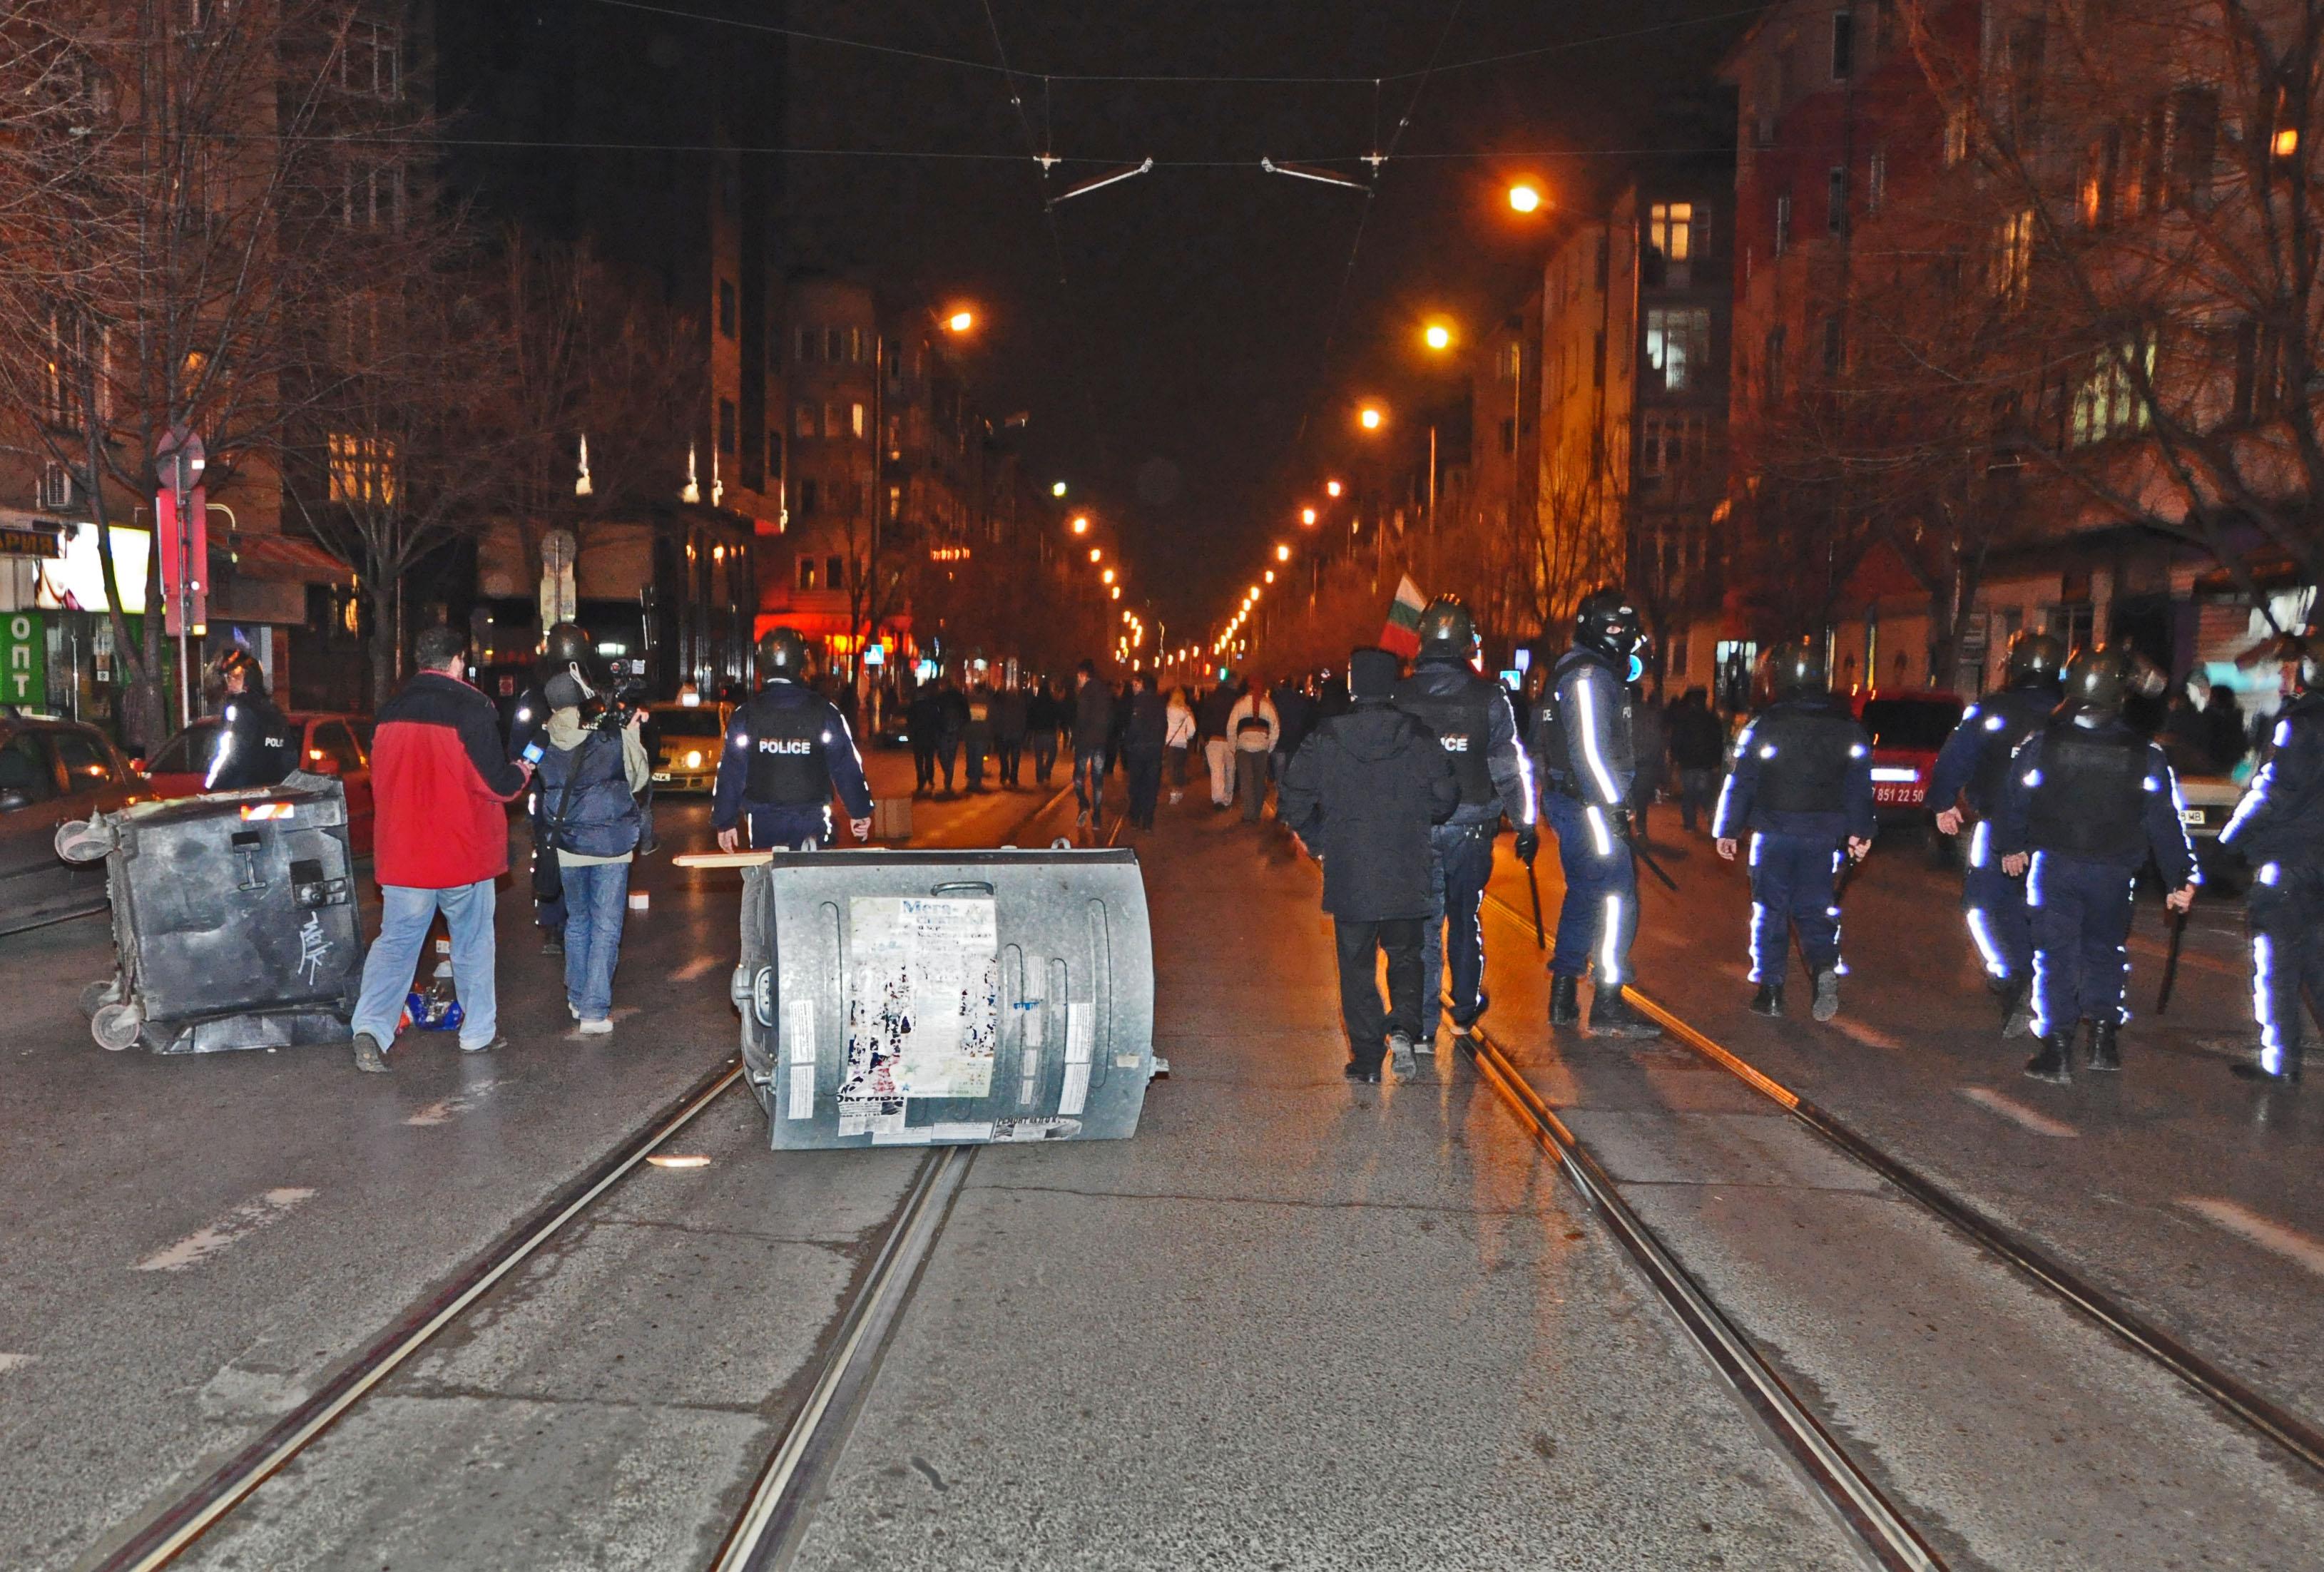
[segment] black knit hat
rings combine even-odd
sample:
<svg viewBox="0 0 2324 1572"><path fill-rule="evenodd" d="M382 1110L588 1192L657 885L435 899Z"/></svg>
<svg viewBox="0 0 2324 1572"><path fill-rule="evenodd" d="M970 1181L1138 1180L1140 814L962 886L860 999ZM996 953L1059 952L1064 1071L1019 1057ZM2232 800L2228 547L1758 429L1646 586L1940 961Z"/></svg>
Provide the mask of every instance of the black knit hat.
<svg viewBox="0 0 2324 1572"><path fill-rule="evenodd" d="M1377 648L1360 648L1352 651L1350 659L1351 695L1356 699L1385 699L1390 696L1401 675L1400 662L1391 651Z"/></svg>

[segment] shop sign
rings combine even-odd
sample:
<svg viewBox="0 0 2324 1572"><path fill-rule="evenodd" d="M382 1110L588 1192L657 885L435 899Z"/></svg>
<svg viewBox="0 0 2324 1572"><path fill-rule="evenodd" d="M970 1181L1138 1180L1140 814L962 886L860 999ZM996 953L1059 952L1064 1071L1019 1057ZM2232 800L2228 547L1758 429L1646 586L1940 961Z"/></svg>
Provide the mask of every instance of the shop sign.
<svg viewBox="0 0 2324 1572"><path fill-rule="evenodd" d="M35 611L17 611L0 615L0 702L19 705L45 703L47 697L46 675L46 639L43 618Z"/></svg>
<svg viewBox="0 0 2324 1572"><path fill-rule="evenodd" d="M61 557L63 552L60 532L0 525L0 556L55 559Z"/></svg>

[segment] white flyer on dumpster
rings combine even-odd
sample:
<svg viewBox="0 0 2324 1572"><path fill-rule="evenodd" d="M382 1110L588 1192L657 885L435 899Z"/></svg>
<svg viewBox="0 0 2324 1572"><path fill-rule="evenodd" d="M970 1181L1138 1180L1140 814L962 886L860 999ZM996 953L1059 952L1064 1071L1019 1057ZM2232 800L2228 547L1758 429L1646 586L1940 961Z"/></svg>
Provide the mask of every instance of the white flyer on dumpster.
<svg viewBox="0 0 2324 1572"><path fill-rule="evenodd" d="M998 1037L999 959L995 903L990 899L858 897L850 901L851 980L846 1072L840 1094L844 1114L849 1101L918 1098L983 1098L989 1092Z"/></svg>

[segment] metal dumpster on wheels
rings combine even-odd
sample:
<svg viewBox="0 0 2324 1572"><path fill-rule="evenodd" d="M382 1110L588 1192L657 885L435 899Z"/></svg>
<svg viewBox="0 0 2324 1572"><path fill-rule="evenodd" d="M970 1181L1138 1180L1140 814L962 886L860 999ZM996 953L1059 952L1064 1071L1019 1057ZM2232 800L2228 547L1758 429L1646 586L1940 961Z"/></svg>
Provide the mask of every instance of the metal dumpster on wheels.
<svg viewBox="0 0 2324 1572"><path fill-rule="evenodd" d="M1130 1137L1135 1131L1148 1080L1159 1070L1152 1052L1154 976L1147 906L1138 860L1128 850L971 851L856 850L782 854L744 873L741 962L733 978L746 1074L770 1121L771 1146L783 1149Z"/></svg>
<svg viewBox="0 0 2324 1572"><path fill-rule="evenodd" d="M158 1053L189 1053L344 1041L359 987L363 950L343 789L334 778L297 775L275 786L143 804L60 827L56 850L69 862L106 861L116 951L116 974L85 989L83 1000L97 1043L116 1052L141 1043Z"/></svg>

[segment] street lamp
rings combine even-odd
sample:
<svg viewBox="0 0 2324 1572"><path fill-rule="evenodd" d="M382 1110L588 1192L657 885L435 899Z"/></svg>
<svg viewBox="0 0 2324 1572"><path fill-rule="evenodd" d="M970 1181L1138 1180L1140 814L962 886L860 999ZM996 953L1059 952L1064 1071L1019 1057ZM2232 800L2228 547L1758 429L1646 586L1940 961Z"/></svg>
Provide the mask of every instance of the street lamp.
<svg viewBox="0 0 2324 1572"><path fill-rule="evenodd" d="M953 311L945 320L946 329L954 334L965 334L975 326L974 313L965 308Z"/></svg>
<svg viewBox="0 0 2324 1572"><path fill-rule="evenodd" d="M1276 573L1273 568L1266 569L1263 575L1264 584L1271 584L1276 582Z"/></svg>
<svg viewBox="0 0 2324 1572"><path fill-rule="evenodd" d="M1089 554L1089 561L1093 565L1102 562L1103 553L1102 548L1093 547Z"/></svg>
<svg viewBox="0 0 2324 1572"><path fill-rule="evenodd" d="M1086 535L1090 527L1090 519L1085 515L1077 515L1071 521L1071 530L1076 536ZM1059 491L1061 495L1063 483L1059 483Z"/></svg>
<svg viewBox="0 0 2324 1572"><path fill-rule="evenodd" d="M1060 480L1052 483L1051 493L1055 498L1064 498L1067 492L1067 485L1065 481Z"/></svg>
<svg viewBox="0 0 2324 1572"><path fill-rule="evenodd" d="M1446 350L1452 345L1452 336L1451 328L1443 322L1429 323L1423 331L1423 341L1431 351L1442 352Z"/></svg>
<svg viewBox="0 0 2324 1572"><path fill-rule="evenodd" d="M1286 563L1290 560L1292 554L1291 547L1286 544L1278 544L1276 547L1275 555L1277 562Z"/></svg>
<svg viewBox="0 0 2324 1572"><path fill-rule="evenodd" d="M1113 585L1116 582L1117 576L1115 569L1109 567L1103 570L1101 575L1102 583L1107 585Z"/></svg>
<svg viewBox="0 0 2324 1572"><path fill-rule="evenodd" d="M1544 197L1538 187L1529 181L1519 180L1508 188L1507 198L1510 208L1518 214L1528 215L1536 211L1543 206Z"/></svg>
<svg viewBox="0 0 2324 1572"><path fill-rule="evenodd" d="M1318 518L1317 510L1312 506L1302 509L1301 520L1303 526L1313 527L1316 524Z"/></svg>
<svg viewBox="0 0 2324 1572"><path fill-rule="evenodd" d="M1335 499L1341 496L1343 491L1342 483L1335 478L1326 482L1325 488L1328 496Z"/></svg>
<svg viewBox="0 0 2324 1572"><path fill-rule="evenodd" d="M1378 431L1383 425L1386 418L1383 409L1376 404L1366 404L1360 409L1357 423L1366 431Z"/></svg>

